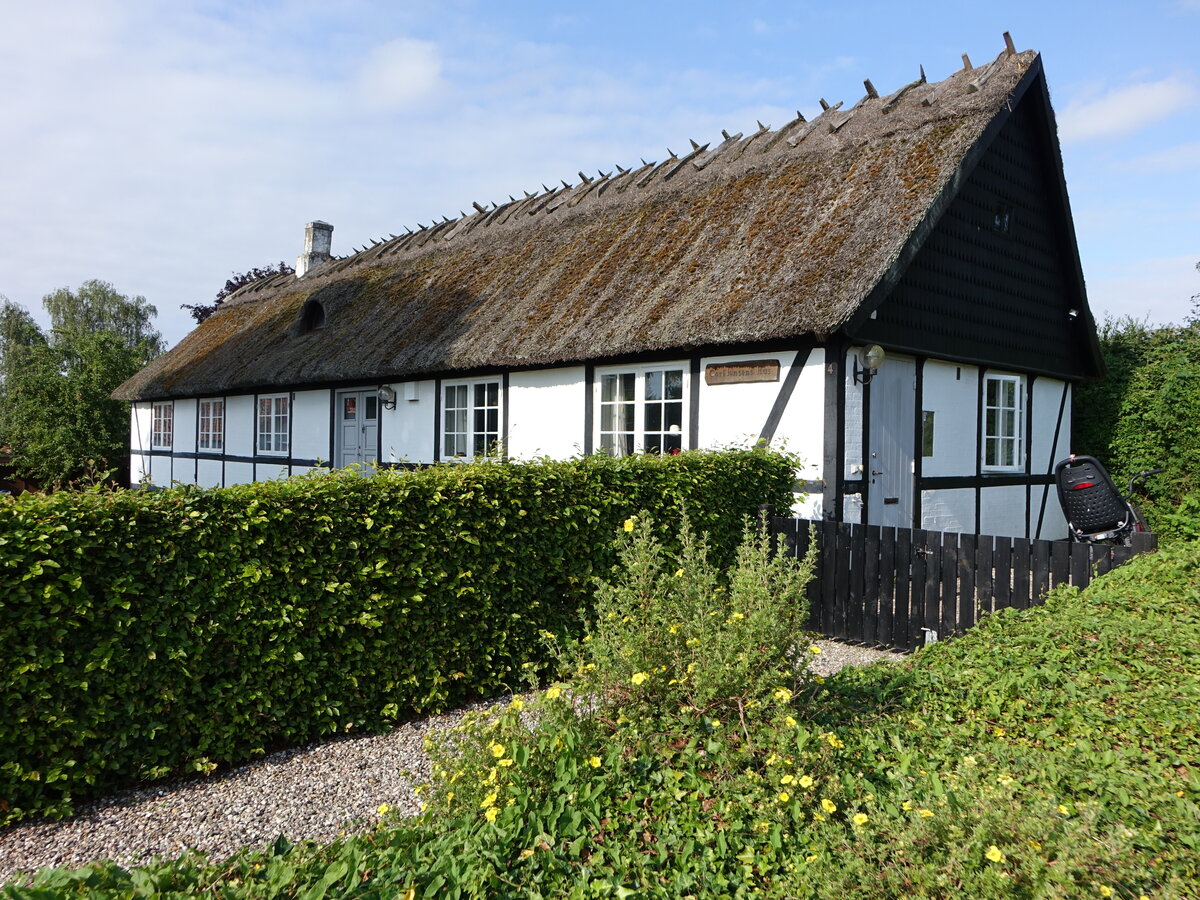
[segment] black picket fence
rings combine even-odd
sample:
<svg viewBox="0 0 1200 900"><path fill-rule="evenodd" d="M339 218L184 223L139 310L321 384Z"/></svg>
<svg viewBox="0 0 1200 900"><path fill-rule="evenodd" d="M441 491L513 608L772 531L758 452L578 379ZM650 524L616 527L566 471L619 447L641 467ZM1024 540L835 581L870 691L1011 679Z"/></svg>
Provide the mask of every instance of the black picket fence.
<svg viewBox="0 0 1200 900"><path fill-rule="evenodd" d="M816 574L808 589L812 629L839 640L907 650L966 631L984 614L1008 607L1021 609L1042 604L1049 589L1068 583L1083 588L1095 577L1123 564L1135 555L1158 547L1154 533L1135 533L1132 548L1025 539L772 517L771 528L797 557L803 556L814 539L819 549Z"/></svg>

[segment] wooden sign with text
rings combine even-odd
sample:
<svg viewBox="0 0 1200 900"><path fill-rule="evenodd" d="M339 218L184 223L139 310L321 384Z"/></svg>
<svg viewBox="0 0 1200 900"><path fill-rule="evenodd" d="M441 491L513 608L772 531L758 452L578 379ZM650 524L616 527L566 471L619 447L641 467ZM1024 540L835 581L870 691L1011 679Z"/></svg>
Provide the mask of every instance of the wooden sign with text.
<svg viewBox="0 0 1200 900"><path fill-rule="evenodd" d="M750 360L738 362L708 364L705 369L705 381L707 385L715 385L766 382L778 382L780 374L780 364L778 360Z"/></svg>

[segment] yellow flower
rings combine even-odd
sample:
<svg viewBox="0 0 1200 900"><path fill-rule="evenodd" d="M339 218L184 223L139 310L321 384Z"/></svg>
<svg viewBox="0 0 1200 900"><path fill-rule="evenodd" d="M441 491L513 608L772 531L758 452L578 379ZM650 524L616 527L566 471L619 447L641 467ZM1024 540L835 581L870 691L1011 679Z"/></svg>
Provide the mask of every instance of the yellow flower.
<svg viewBox="0 0 1200 900"><path fill-rule="evenodd" d="M993 733L997 736L1005 736L1006 732L1004 728L1000 727L995 727Z"/></svg>
<svg viewBox="0 0 1200 900"><path fill-rule="evenodd" d="M447 793L446 798L447 802L452 802L455 796L455 792L451 791Z"/></svg>
<svg viewBox="0 0 1200 900"><path fill-rule="evenodd" d="M863 826L868 820L868 816L861 812L854 815L852 821L855 826Z"/></svg>
<svg viewBox="0 0 1200 900"><path fill-rule="evenodd" d="M778 800L782 803L790 801L790 795L786 791L778 793Z"/></svg>
<svg viewBox="0 0 1200 900"><path fill-rule="evenodd" d="M788 702L793 696L792 692L787 687L779 687L774 693L775 699L781 702Z"/></svg>
<svg viewBox="0 0 1200 900"><path fill-rule="evenodd" d="M514 760L510 758L506 758L498 760L498 765L502 767L508 767L513 766Z"/></svg>
<svg viewBox="0 0 1200 900"><path fill-rule="evenodd" d="M821 803L822 809L827 813L831 814L837 811L837 805L827 798L822 798Z"/></svg>
<svg viewBox="0 0 1200 900"><path fill-rule="evenodd" d="M814 781L812 777L808 775L802 775L798 782L801 788L807 789L813 787Z"/></svg>
<svg viewBox="0 0 1200 900"><path fill-rule="evenodd" d="M682 577L684 574L684 570L685 569L681 568L675 572L675 577Z"/></svg>
<svg viewBox="0 0 1200 900"><path fill-rule="evenodd" d="M557 700L561 695L561 687L557 685L553 685L545 691L545 698L551 700Z"/></svg>
<svg viewBox="0 0 1200 900"><path fill-rule="evenodd" d="M626 520L623 526L626 533L634 531L636 516L632 516Z"/></svg>
<svg viewBox="0 0 1200 900"><path fill-rule="evenodd" d="M631 678L632 683L636 686L639 686L646 681L649 677L648 673L644 672L636 672Z"/></svg>
<svg viewBox="0 0 1200 900"><path fill-rule="evenodd" d="M1005 856L996 845L991 845L985 853L985 857L990 861L996 863L1001 863L1005 861Z"/></svg>
<svg viewBox="0 0 1200 900"><path fill-rule="evenodd" d="M772 753L767 758L764 765L771 766L775 764L779 761L779 757L776 754Z"/></svg>
<svg viewBox="0 0 1200 900"><path fill-rule="evenodd" d="M930 818L934 816L933 812L927 809L921 809L918 814L923 818Z"/></svg>
<svg viewBox="0 0 1200 900"><path fill-rule="evenodd" d="M814 675L814 681L819 684L824 684L826 679L820 675Z"/></svg>
<svg viewBox="0 0 1200 900"><path fill-rule="evenodd" d="M830 746L836 749L839 748L844 747L844 742L839 739L834 733L827 733L823 736Z"/></svg>
<svg viewBox="0 0 1200 900"><path fill-rule="evenodd" d="M736 612L731 615L730 620L740 620L745 618L744 614Z"/></svg>
<svg viewBox="0 0 1200 900"><path fill-rule="evenodd" d="M533 855L535 851L531 848L523 849L519 855L519 859L527 859Z"/></svg>
<svg viewBox="0 0 1200 900"><path fill-rule="evenodd" d="M755 826L758 831L762 833L767 833L770 829L770 823L764 821L760 821Z"/></svg>
<svg viewBox="0 0 1200 900"><path fill-rule="evenodd" d="M593 768L598 768L602 765L601 759L597 756L591 756L588 761L589 765Z"/></svg>
<svg viewBox="0 0 1200 900"><path fill-rule="evenodd" d="M523 701L519 698L513 698L510 704L510 708L519 711L523 708Z"/></svg>
<svg viewBox="0 0 1200 900"><path fill-rule="evenodd" d="M498 816L499 808L492 806L485 810L485 817L488 822L494 822Z"/></svg>
<svg viewBox="0 0 1200 900"><path fill-rule="evenodd" d="M1104 885L1099 885L1097 889L1101 897L1111 897L1113 892L1108 886Z"/></svg>
<svg viewBox="0 0 1200 900"><path fill-rule="evenodd" d="M681 625L677 623L669 626L668 630L670 634L674 634L678 632L681 626Z"/></svg>
<svg viewBox="0 0 1200 900"><path fill-rule="evenodd" d="M487 808L495 805L498 795L498 791L493 790L481 801L480 806L482 808Z"/></svg>
<svg viewBox="0 0 1200 900"><path fill-rule="evenodd" d="M498 743L493 743L490 748L493 756L498 759L505 756L506 752L506 748L502 745Z"/></svg>
<svg viewBox="0 0 1200 900"><path fill-rule="evenodd" d="M379 816L383 816L387 814L391 809L390 805L387 803L381 803L377 808L377 813Z"/></svg>
<svg viewBox="0 0 1200 900"><path fill-rule="evenodd" d="M785 774L780 780L782 784L786 785L794 783L796 779L790 774Z"/></svg>
<svg viewBox="0 0 1200 900"><path fill-rule="evenodd" d="M907 800L902 803L902 809L905 811L911 811L914 805L911 800Z"/></svg>
<svg viewBox="0 0 1200 900"><path fill-rule="evenodd" d="M787 727L796 727L797 721L790 715L785 717L784 722Z"/></svg>
<svg viewBox="0 0 1200 900"><path fill-rule="evenodd" d="M822 652L820 648L814 645L809 647L809 652L815 655L819 654Z"/></svg>

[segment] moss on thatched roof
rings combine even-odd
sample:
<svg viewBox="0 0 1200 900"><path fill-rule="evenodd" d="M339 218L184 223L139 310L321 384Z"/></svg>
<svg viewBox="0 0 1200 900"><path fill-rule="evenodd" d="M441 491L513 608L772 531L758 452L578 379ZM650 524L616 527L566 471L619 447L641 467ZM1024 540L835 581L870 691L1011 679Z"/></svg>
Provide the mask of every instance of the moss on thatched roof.
<svg viewBox="0 0 1200 900"><path fill-rule="evenodd" d="M811 122L799 117L776 131L765 128L659 162L557 188L385 241L312 270L303 278L279 275L244 287L176 347L120 387L115 396L126 400L239 392L276 386L377 381L478 369L574 363L630 354L828 336L844 325L887 274L993 120L1009 109L1013 93L1038 64L1036 52L1005 52L985 66L964 69L938 83L916 81L885 97L869 93L849 110L832 106ZM303 309L314 301L324 308L325 326L305 331Z"/></svg>

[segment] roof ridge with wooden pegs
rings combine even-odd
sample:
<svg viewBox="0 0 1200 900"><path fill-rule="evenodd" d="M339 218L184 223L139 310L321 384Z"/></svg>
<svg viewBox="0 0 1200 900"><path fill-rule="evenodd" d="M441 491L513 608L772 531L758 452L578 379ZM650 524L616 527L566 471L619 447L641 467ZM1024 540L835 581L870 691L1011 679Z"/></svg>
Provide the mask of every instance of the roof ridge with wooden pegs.
<svg viewBox="0 0 1200 900"><path fill-rule="evenodd" d="M940 87L952 81L957 87L966 75L975 75L961 85L964 93L976 92L1018 52L1009 31L1003 33L1005 48L996 59L978 68L972 66L968 53L962 53L962 68L941 83L928 84L923 64L919 68L919 77L882 98L870 78L864 79L865 96L849 110L843 110L844 103L818 98L821 111L811 122L798 109L796 118L775 130L757 120L757 129L747 137L721 129L722 141L714 148L690 138L691 151L682 157L667 147L668 160L660 164L641 159L641 166L633 169L615 165L615 178L598 169L598 177L590 177L578 171L579 184L561 181L562 188L549 188L543 183L540 191L524 191L521 200L508 195L508 202L485 204L470 202L476 212L453 219L444 217L435 233L424 237L425 225L398 237L394 235L348 255L334 258L343 270L355 261L394 255L410 248L450 241L479 227L486 229L512 221L515 214L523 210L531 217L584 206L589 195L598 200L631 172L640 175L616 191L623 194L632 187L642 191L671 181L687 169L700 173L719 160L730 162L740 159L753 143L760 154L767 154L783 142L790 152L802 147L819 129L836 135L848 126L868 102L879 101L878 113L885 116L897 110L906 99L928 109L935 100L916 89ZM549 194L559 194L557 202L534 204L540 198L545 200Z"/></svg>

